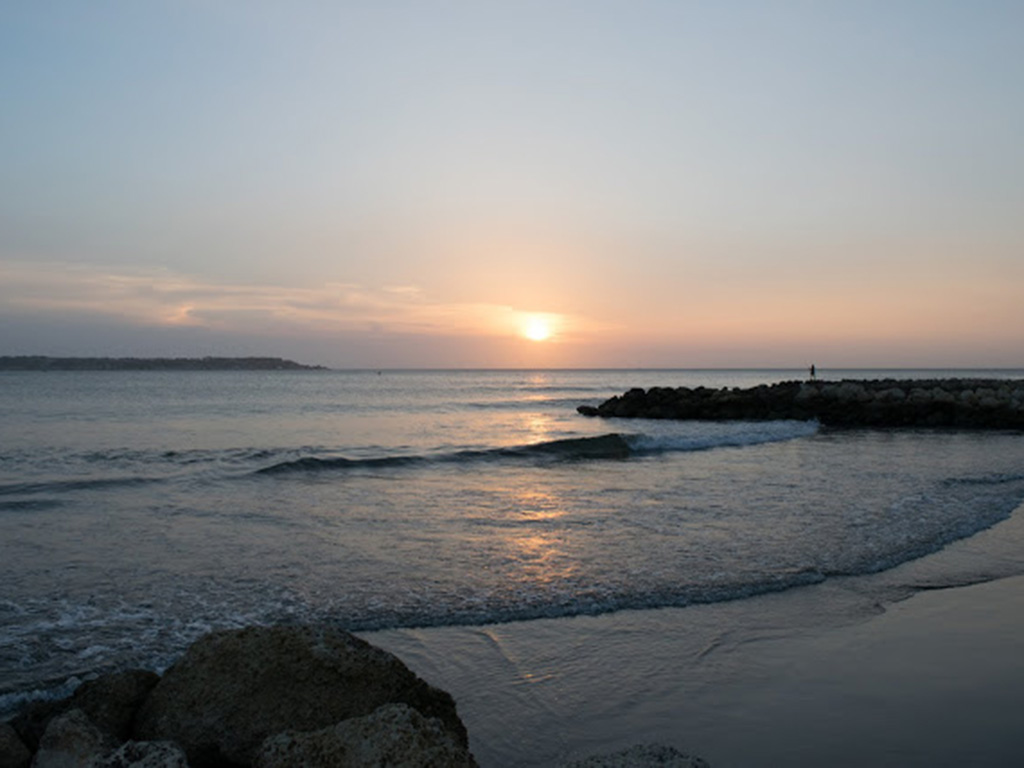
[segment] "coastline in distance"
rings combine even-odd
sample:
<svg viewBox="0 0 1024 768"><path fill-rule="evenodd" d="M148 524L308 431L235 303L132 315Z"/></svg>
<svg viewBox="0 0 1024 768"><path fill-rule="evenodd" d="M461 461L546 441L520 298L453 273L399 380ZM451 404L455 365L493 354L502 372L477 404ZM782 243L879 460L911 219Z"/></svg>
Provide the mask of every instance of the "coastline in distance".
<svg viewBox="0 0 1024 768"><path fill-rule="evenodd" d="M15 356L0 356L0 371L87 371L110 370L168 370L185 371L208 370L328 370L323 366L301 364L287 359L272 357L142 358Z"/></svg>

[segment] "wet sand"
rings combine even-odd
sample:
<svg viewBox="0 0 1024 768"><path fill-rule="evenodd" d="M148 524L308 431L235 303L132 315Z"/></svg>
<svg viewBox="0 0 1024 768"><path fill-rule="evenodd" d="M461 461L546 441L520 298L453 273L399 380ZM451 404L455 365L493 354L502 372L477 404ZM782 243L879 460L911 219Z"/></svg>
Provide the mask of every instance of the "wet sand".
<svg viewBox="0 0 1024 768"><path fill-rule="evenodd" d="M426 679L452 692L470 732L471 747L484 768L557 765L563 760L655 740L704 757L715 768L779 765L880 766L1004 766L1019 763L1024 750L1024 576L1024 515L1020 508L1011 520L933 555L876 576L831 580L819 585L728 603L496 625L378 632L363 635L397 654Z"/></svg>

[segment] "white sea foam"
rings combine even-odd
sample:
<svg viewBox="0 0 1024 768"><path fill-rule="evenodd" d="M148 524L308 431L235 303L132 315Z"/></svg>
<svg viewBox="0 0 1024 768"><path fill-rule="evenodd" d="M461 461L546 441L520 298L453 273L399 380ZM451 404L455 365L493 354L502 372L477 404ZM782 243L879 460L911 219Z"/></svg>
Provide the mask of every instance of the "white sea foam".
<svg viewBox="0 0 1024 768"><path fill-rule="evenodd" d="M645 422L653 432L627 435L626 439L637 453L656 453L676 451L708 450L713 448L751 446L808 437L819 431L819 424L815 421L718 422L672 422L670 427L666 428L663 421Z"/></svg>

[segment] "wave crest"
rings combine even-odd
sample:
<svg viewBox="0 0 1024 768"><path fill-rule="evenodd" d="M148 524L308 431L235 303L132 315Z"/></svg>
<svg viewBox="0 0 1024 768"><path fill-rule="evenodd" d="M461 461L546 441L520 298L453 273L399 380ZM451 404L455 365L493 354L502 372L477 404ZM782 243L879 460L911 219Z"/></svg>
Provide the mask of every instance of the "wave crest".
<svg viewBox="0 0 1024 768"><path fill-rule="evenodd" d="M741 447L788 440L811 435L818 430L817 422L763 422L739 425L726 431L717 430L709 433L662 435L609 433L595 436L563 438L525 445L465 450L436 454L393 455L362 458L307 456L277 463L257 470L257 474L275 474L401 467L432 463L460 463L522 459L558 461L589 460L624 460L635 456L714 449L722 447Z"/></svg>

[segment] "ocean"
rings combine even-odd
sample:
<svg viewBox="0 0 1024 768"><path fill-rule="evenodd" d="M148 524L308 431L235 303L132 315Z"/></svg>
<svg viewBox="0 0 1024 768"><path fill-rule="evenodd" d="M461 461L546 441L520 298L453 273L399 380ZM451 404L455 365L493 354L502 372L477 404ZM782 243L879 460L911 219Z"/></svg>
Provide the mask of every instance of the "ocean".
<svg viewBox="0 0 1024 768"><path fill-rule="evenodd" d="M354 631L493 624L730 601L889 569L1004 522L1024 499L1024 435L1015 431L827 430L812 422L714 423L591 419L575 411L636 386L748 386L806 377L803 370L99 372L0 372L0 719L31 697L64 695L93 674L135 666L163 669L192 641L210 629L280 622L329 621ZM1024 371L822 371L818 378L1024 377Z"/></svg>

